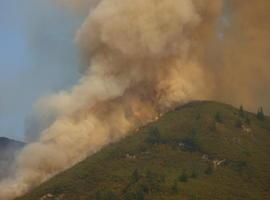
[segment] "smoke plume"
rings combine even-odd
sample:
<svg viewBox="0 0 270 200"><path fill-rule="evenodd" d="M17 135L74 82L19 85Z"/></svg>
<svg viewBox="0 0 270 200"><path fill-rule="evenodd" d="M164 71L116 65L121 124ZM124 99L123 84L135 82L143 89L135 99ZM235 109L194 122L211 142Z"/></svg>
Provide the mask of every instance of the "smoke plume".
<svg viewBox="0 0 270 200"><path fill-rule="evenodd" d="M255 46L256 42L252 41L245 46L245 38L234 33L241 28L241 18L248 16L254 17L249 12L250 8L240 1L226 1L226 7L222 0L121 0L99 0L92 4L90 12L77 34L76 40L81 50L83 59L87 66L84 70L84 75L77 85L69 91L63 91L58 94L40 100L35 107L35 112L43 119L49 119L48 127L41 134L39 140L27 146L17 159L17 169L14 177L3 182L0 186L0 199L7 200L23 194L59 172L71 166L86 157L96 152L106 144L116 141L125 136L132 130L155 119L158 115L180 104L193 99L217 99L237 104L241 100L248 99L248 106L253 106L257 99L252 97L263 82L267 83L268 79L265 74L270 71L264 64L269 63L266 57L263 61L251 60L245 56L251 56L251 51L246 47L253 47L261 50L258 54L265 51L266 46L261 38L261 46ZM244 24L246 37L267 33L263 27L258 34L249 24ZM235 18L228 26L221 23L220 19L227 13ZM260 69L261 79L256 79L259 83L254 84L250 76L255 69ZM227 37L217 37L217 32ZM257 65L251 68L255 62Z"/></svg>

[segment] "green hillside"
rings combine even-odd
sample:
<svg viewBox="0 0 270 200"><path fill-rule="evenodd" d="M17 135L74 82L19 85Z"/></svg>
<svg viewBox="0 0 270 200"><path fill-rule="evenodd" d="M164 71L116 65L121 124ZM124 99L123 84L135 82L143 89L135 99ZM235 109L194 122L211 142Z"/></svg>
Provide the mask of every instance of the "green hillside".
<svg viewBox="0 0 270 200"><path fill-rule="evenodd" d="M257 115L245 112L228 105L212 102L193 102L167 113L157 121L142 128L138 131L117 143L109 145L101 151L83 161L72 168L58 175L18 200L118 200L222 200L270 200L270 119L261 114Z"/></svg>

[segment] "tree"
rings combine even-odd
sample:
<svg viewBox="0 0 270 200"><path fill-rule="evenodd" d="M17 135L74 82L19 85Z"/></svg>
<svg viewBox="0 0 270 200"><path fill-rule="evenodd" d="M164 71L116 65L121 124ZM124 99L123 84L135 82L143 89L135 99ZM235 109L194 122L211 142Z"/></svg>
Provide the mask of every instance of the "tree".
<svg viewBox="0 0 270 200"><path fill-rule="evenodd" d="M147 138L147 142L151 144L157 144L161 143L161 138L159 130L157 127L152 127L150 130L149 134Z"/></svg>
<svg viewBox="0 0 270 200"><path fill-rule="evenodd" d="M145 199L144 194L143 188L141 188L136 192L135 196L136 200L144 200Z"/></svg>
<svg viewBox="0 0 270 200"><path fill-rule="evenodd" d="M249 124L250 126L251 122L248 116L245 118L245 122L248 126Z"/></svg>
<svg viewBox="0 0 270 200"><path fill-rule="evenodd" d="M191 152L193 152L200 151L201 149L199 138L196 132L194 131L196 130L192 130L191 134L187 136L187 137L182 140L182 143L186 144L185 145L185 149Z"/></svg>
<svg viewBox="0 0 270 200"><path fill-rule="evenodd" d="M179 181L182 182L187 182L188 180L188 176L185 170L184 170L180 176L179 177Z"/></svg>
<svg viewBox="0 0 270 200"><path fill-rule="evenodd" d="M240 117L244 117L244 109L242 104L239 109L239 115Z"/></svg>
<svg viewBox="0 0 270 200"><path fill-rule="evenodd" d="M218 111L215 115L215 121L219 123L222 123L223 121L223 119L220 113Z"/></svg>
<svg viewBox="0 0 270 200"><path fill-rule="evenodd" d="M108 190L105 196L105 199L108 200L117 200L118 199L116 195L113 191L109 190Z"/></svg>
<svg viewBox="0 0 270 200"><path fill-rule="evenodd" d="M263 112L263 107L260 107L258 110L257 114L257 118L262 121L265 119L264 110Z"/></svg>
<svg viewBox="0 0 270 200"><path fill-rule="evenodd" d="M131 182L135 183L136 182L138 181L140 177L138 169L135 169L132 174L131 178Z"/></svg>
<svg viewBox="0 0 270 200"><path fill-rule="evenodd" d="M191 178L197 178L198 176L198 175L195 169L193 169L191 174Z"/></svg>

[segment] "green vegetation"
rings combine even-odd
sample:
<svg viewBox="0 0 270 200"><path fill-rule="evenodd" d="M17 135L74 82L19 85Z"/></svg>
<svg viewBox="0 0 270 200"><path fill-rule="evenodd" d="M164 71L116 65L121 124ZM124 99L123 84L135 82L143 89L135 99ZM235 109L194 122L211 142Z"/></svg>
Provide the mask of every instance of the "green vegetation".
<svg viewBox="0 0 270 200"><path fill-rule="evenodd" d="M47 194L52 194L53 198L43 198L43 200L160 200L244 200L270 200L270 119L264 115L263 120L258 115L243 111L228 105L212 102L193 102L167 113L157 121L142 128L137 132L116 143L109 145L97 153L66 171L59 174L24 196L16 200L39 200ZM129 155L135 155L131 159Z"/></svg>
<svg viewBox="0 0 270 200"><path fill-rule="evenodd" d="M241 105L239 111L239 116L243 118L245 115L243 105Z"/></svg>
<svg viewBox="0 0 270 200"><path fill-rule="evenodd" d="M257 114L257 118L262 121L266 118L265 117L264 112L262 107L261 106L258 110Z"/></svg>
<svg viewBox="0 0 270 200"><path fill-rule="evenodd" d="M185 170L184 170L180 176L179 177L179 181L182 182L188 182L188 178L189 178Z"/></svg>

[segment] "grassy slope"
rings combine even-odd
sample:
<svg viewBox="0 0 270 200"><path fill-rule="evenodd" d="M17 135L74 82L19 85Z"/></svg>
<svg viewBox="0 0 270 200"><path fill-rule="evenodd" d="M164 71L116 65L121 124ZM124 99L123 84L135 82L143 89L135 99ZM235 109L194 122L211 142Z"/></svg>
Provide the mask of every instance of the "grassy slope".
<svg viewBox="0 0 270 200"><path fill-rule="evenodd" d="M54 196L42 199L86 200L140 199L151 200L222 200L265 200L270 199L270 119L268 118L263 121L258 120L254 114L245 113L245 117L239 116L238 110L228 105L211 102L202 102L200 103L192 103L168 113L157 121L142 128L135 134L133 134L119 142L111 145L68 170L58 175L18 200L37 200L48 193ZM153 127L157 127L161 136L157 144L150 144L147 140ZM240 121L244 122L247 116L250 120L250 125L244 125L252 130L249 134L235 125ZM222 166L213 169L212 159L227 160ZM210 161L201 159L204 154L210 156ZM137 158L127 158L127 154L134 155ZM181 142L187 146L180 147ZM185 183L185 175L189 177ZM219 117L215 117L217 113L220 113ZM191 144L191 149L186 145Z"/></svg>

